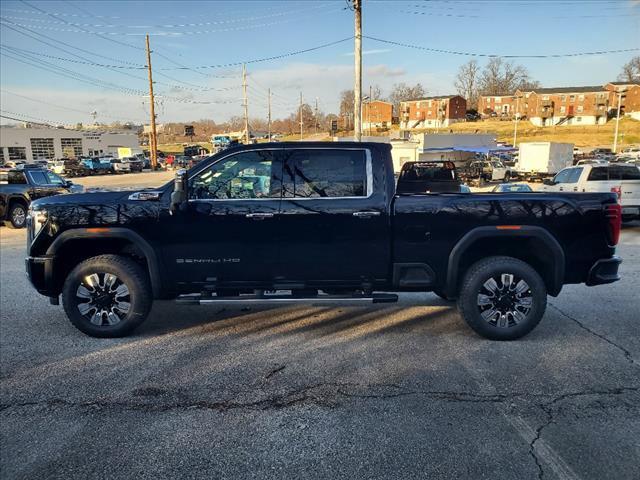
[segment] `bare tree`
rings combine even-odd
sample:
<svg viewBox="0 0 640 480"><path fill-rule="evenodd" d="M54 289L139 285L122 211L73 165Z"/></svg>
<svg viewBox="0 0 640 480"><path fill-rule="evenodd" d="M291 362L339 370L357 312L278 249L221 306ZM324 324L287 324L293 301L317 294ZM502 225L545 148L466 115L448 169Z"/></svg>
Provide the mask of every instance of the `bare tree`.
<svg viewBox="0 0 640 480"><path fill-rule="evenodd" d="M411 87L404 83L394 84L388 100L393 104L394 111L396 115L399 115L400 109L400 102L414 99L423 98L426 94L424 87L419 83Z"/></svg>
<svg viewBox="0 0 640 480"><path fill-rule="evenodd" d="M618 76L618 81L629 82L640 82L640 56L635 56L628 62L622 67L622 71Z"/></svg>
<svg viewBox="0 0 640 480"><path fill-rule="evenodd" d="M343 116L353 112L354 104L354 90L345 90L340 93L340 115Z"/></svg>
<svg viewBox="0 0 640 480"><path fill-rule="evenodd" d="M497 95L512 94L518 89L530 90L539 87L538 82L532 80L526 67L506 61L499 57L495 57L490 59L484 68L480 76L478 84L480 93L484 95Z"/></svg>
<svg viewBox="0 0 640 480"><path fill-rule="evenodd" d="M476 60L470 60L459 68L454 85L456 86L457 92L467 100L467 108L472 109L477 109L478 103L478 79L480 68Z"/></svg>

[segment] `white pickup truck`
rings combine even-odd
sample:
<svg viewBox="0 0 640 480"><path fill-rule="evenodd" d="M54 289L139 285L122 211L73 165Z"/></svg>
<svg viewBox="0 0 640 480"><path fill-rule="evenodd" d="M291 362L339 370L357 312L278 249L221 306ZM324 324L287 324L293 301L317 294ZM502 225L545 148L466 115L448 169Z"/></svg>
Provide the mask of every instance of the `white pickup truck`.
<svg viewBox="0 0 640 480"><path fill-rule="evenodd" d="M622 207L622 221L629 221L640 218L640 168L632 164L619 163L602 164L598 163L580 165L563 169L551 180L545 180L542 191L557 192L614 192L618 194L619 201Z"/></svg>

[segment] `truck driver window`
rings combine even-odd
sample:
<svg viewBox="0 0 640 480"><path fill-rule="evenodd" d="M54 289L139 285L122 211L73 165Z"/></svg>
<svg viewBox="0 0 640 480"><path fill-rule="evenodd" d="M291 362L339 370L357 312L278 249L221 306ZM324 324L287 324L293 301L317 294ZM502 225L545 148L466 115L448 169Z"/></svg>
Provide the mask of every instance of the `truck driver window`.
<svg viewBox="0 0 640 480"><path fill-rule="evenodd" d="M367 192L366 177L366 159L364 150L316 149L294 151L286 163L283 188L284 197L291 198L365 197Z"/></svg>
<svg viewBox="0 0 640 480"><path fill-rule="evenodd" d="M189 199L246 199L279 198L280 194L271 184L272 166L273 155L271 151L250 151L231 156L215 163L192 179L189 194Z"/></svg>

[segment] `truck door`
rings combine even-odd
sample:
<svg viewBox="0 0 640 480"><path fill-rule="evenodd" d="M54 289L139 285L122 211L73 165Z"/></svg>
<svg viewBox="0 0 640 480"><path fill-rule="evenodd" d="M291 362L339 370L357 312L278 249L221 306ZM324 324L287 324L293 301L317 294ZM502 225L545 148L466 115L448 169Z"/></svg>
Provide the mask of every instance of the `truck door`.
<svg viewBox="0 0 640 480"><path fill-rule="evenodd" d="M248 286L271 281L278 255L277 226L280 203L282 166L278 149L251 150L231 154L193 173L189 180L189 199L186 211L179 212L165 219L167 227L163 233L164 255L166 266L177 284L207 283L222 286Z"/></svg>
<svg viewBox="0 0 640 480"><path fill-rule="evenodd" d="M390 255L390 226L387 205L391 202L386 193L382 164L373 172L372 153L369 149L358 147L309 147L285 150L280 226L281 230L281 259L277 268L277 279L297 283L347 283L356 285L386 278L388 274Z"/></svg>

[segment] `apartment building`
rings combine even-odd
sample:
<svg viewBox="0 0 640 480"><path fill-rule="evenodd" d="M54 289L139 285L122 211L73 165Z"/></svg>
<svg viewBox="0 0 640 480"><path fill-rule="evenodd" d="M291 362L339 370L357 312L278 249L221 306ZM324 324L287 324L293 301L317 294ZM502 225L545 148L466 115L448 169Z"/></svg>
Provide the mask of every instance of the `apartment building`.
<svg viewBox="0 0 640 480"><path fill-rule="evenodd" d="M369 102L364 102L362 108L362 126L364 130L379 128L390 128L392 123L393 115L393 104L385 101L376 100Z"/></svg>
<svg viewBox="0 0 640 480"><path fill-rule="evenodd" d="M404 130L448 127L451 124L465 120L467 106L467 102L462 96L456 95L450 95L448 96L436 96L402 102L400 104L400 128Z"/></svg>
<svg viewBox="0 0 640 480"><path fill-rule="evenodd" d="M603 86L585 86L581 87L540 88L530 91L517 90L515 96L518 103L518 111L521 117L529 119L535 126L590 125L601 125L606 123L611 106L610 102L611 92Z"/></svg>
<svg viewBox="0 0 640 480"><path fill-rule="evenodd" d="M483 115L490 115L494 113L499 116L512 116L515 112L517 100L514 94L506 94L504 95L487 95L480 96L478 106L478 112Z"/></svg>
<svg viewBox="0 0 640 480"><path fill-rule="evenodd" d="M609 82L604 87L610 92L610 96L609 100L612 114L617 113L618 101L620 99L620 105L621 115L625 115L640 121L640 83L626 82Z"/></svg>

